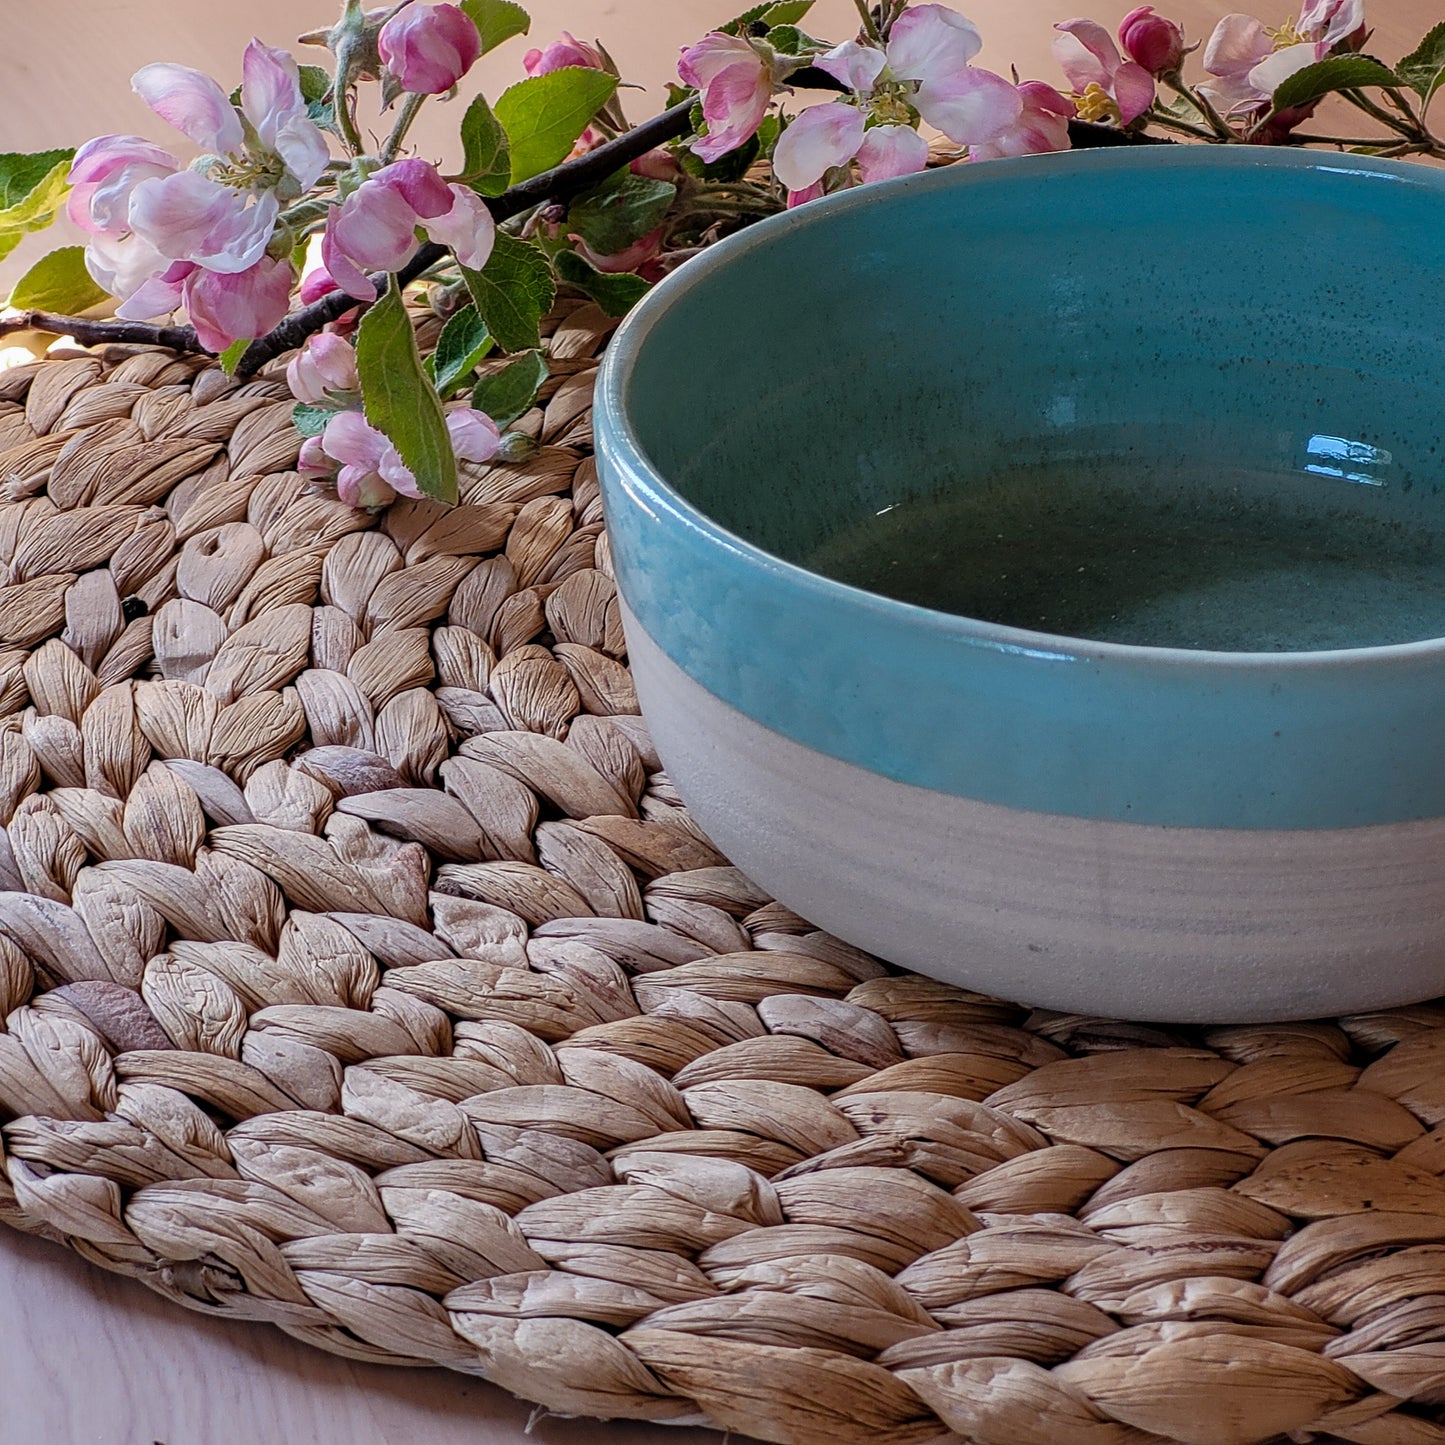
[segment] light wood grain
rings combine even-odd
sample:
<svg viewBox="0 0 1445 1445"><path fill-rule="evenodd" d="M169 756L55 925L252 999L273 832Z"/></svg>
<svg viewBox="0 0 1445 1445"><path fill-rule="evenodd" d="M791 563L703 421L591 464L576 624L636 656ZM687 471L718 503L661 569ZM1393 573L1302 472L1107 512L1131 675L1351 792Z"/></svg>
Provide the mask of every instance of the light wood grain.
<svg viewBox="0 0 1445 1445"><path fill-rule="evenodd" d="M502 1445L522 1441L532 1410L478 1380L439 1370L409 1371L363 1366L311 1350L266 1327L212 1320L185 1313L135 1284L103 1273L52 1245L0 1230L0 1440L77 1445ZM2 0L6 69L0 84L0 150L29 150L68 144L105 131L135 131L165 139L165 130L128 91L128 75L148 60L171 58L234 79L242 46L252 33L284 45L300 30L330 18L326 3L265 0L223 4L216 0ZM536 37L543 41L565 25L583 37L601 35L629 75L653 88L627 100L634 115L647 114L671 70L678 48L730 9L724 0L532 0ZM1049 55L1050 23L1069 9L1037 0L985 0L963 7L978 20L989 40L981 62L1004 72L1014 63L1023 75L1057 78ZM529 1438L544 1445L717 1445L711 1431L541 1418ZM1397 58L1441 12L1432 0L1375 0L1373 50ZM1163 8L1184 21L1192 38L1201 38L1232 5L1219 0L1189 0ZM844 35L849 29L849 0L822 0L810 25L817 33ZM29 240L0 269L0 288L58 240L54 233ZM480 82L493 92L516 74L519 46L484 61ZM424 152L440 154L455 113L440 112L419 131ZM1128 5L1116 0L1095 13L1113 22ZM1271 19L1294 6L1270 6Z"/></svg>

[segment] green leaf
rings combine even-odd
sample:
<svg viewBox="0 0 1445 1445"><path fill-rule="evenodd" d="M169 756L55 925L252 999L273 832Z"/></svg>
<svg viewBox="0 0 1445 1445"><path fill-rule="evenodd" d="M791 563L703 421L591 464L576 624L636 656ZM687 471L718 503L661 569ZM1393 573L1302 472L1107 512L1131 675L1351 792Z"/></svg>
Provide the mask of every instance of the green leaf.
<svg viewBox="0 0 1445 1445"><path fill-rule="evenodd" d="M1445 79L1445 21L1430 30L1415 49L1397 64L1396 73L1404 84L1415 91L1426 104Z"/></svg>
<svg viewBox="0 0 1445 1445"><path fill-rule="evenodd" d="M0 154L0 258L12 251L24 235L43 229L50 224L69 189L66 178L75 152L68 148L32 154L14 153Z"/></svg>
<svg viewBox="0 0 1445 1445"><path fill-rule="evenodd" d="M463 173L458 180L485 196L497 196L506 190L511 178L510 144L506 133L483 96L479 94L470 104L461 122L461 135L464 151Z"/></svg>
<svg viewBox="0 0 1445 1445"><path fill-rule="evenodd" d="M471 405L491 417L503 430L531 408L542 385L549 375L545 360L539 351L532 351L524 354L500 370L481 379L473 390Z"/></svg>
<svg viewBox="0 0 1445 1445"><path fill-rule="evenodd" d="M676 187L671 183L633 174L630 170L623 169L592 190L581 195L573 201L568 213L568 226L599 254L608 255L621 251L660 225L676 197Z"/></svg>
<svg viewBox="0 0 1445 1445"><path fill-rule="evenodd" d="M59 248L40 259L15 284L7 304L18 309L34 309L73 315L90 308L106 298L108 293L95 282L85 267L83 246L76 245Z"/></svg>
<svg viewBox="0 0 1445 1445"><path fill-rule="evenodd" d="M775 0L763 0L718 29L723 33L742 36L758 24L767 27L794 24L806 16L812 7L814 0Z"/></svg>
<svg viewBox="0 0 1445 1445"><path fill-rule="evenodd" d="M516 35L528 33L531 21L527 11L510 0L460 0L460 7L476 26L481 36L483 54Z"/></svg>
<svg viewBox="0 0 1445 1445"><path fill-rule="evenodd" d="M723 155L711 163L704 162L688 147L675 153L679 164L686 173L696 178L712 182L731 183L742 179L761 153L760 137L756 135L738 148Z"/></svg>
<svg viewBox="0 0 1445 1445"><path fill-rule="evenodd" d="M310 438L321 434L332 417L338 414L334 410L310 405L298 402L293 408L291 416L293 424L298 432L304 437Z"/></svg>
<svg viewBox="0 0 1445 1445"><path fill-rule="evenodd" d="M434 354L427 358L426 369L435 382L438 392L445 398L451 394L458 382L470 377L476 366L492 348L493 340L473 305L467 305L449 318L438 338Z"/></svg>
<svg viewBox="0 0 1445 1445"><path fill-rule="evenodd" d="M648 283L635 274L610 274L599 272L575 252L563 252L556 259L556 267L559 278L590 296L610 316L623 316L651 289Z"/></svg>
<svg viewBox="0 0 1445 1445"><path fill-rule="evenodd" d="M1350 54L1330 57L1307 66L1290 76L1275 90L1272 100L1275 111L1304 106L1332 92L1372 86L1398 86L1401 80L1390 68L1369 56Z"/></svg>
<svg viewBox="0 0 1445 1445"><path fill-rule="evenodd" d="M596 112L611 98L617 87L617 78L604 72L583 67L567 67L521 81L506 90L496 102L495 115L505 129L511 145L511 184L516 184L553 167L565 158Z"/></svg>
<svg viewBox="0 0 1445 1445"><path fill-rule="evenodd" d="M221 353L219 358L222 368L226 375L233 376L243 356L251 344L251 338L242 338L235 341Z"/></svg>
<svg viewBox="0 0 1445 1445"><path fill-rule="evenodd" d="M308 119L323 128L334 123L334 106L327 99L332 89L332 76L320 66L300 65L299 69L300 89L307 106Z"/></svg>
<svg viewBox="0 0 1445 1445"><path fill-rule="evenodd" d="M779 53L794 56L801 56L807 53L824 51L829 48L826 44L809 35L794 25L780 25L769 30L767 37L768 41Z"/></svg>
<svg viewBox="0 0 1445 1445"><path fill-rule="evenodd" d="M556 290L547 258L537 246L499 230L487 265L479 271L459 266L480 318L506 353L540 348L540 322L550 309Z"/></svg>
<svg viewBox="0 0 1445 1445"><path fill-rule="evenodd" d="M357 362L366 420L391 440L425 496L449 503L456 502L458 493L456 464L439 396L424 372L412 327L395 276L391 277L386 294L364 314L356 335Z"/></svg>

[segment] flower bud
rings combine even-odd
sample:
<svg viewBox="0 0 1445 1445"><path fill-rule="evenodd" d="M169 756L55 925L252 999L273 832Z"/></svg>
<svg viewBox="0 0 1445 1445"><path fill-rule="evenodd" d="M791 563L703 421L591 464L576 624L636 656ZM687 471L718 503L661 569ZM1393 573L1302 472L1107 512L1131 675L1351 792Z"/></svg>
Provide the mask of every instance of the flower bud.
<svg viewBox="0 0 1445 1445"><path fill-rule="evenodd" d="M560 39L541 49L530 49L523 58L523 67L528 77L534 77L567 67L606 69L601 54L594 48L578 40L565 30Z"/></svg>
<svg viewBox="0 0 1445 1445"><path fill-rule="evenodd" d="M405 91L417 94L441 94L451 89L477 60L481 49L480 36L474 23L455 5L422 3L418 0L396 13L381 29L377 40L380 58Z"/></svg>
<svg viewBox="0 0 1445 1445"><path fill-rule="evenodd" d="M1118 32L1121 47L1127 56L1155 76L1175 73L1182 63L1184 54L1184 35L1181 27L1174 22L1155 14L1152 5L1144 5L1133 10L1121 21Z"/></svg>
<svg viewBox="0 0 1445 1445"><path fill-rule="evenodd" d="M286 375L289 387L297 400L310 405L324 405L334 401L334 394L349 394L359 390L355 351L342 337L320 332L308 338L302 349L288 364Z"/></svg>

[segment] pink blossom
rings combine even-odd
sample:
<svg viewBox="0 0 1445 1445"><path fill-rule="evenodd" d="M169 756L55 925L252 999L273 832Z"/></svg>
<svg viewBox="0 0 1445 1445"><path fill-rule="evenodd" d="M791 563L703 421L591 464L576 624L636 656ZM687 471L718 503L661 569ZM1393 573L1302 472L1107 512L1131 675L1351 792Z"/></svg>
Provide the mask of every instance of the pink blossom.
<svg viewBox="0 0 1445 1445"><path fill-rule="evenodd" d="M912 127L898 124L883 124L867 130L857 153L857 160L860 177L865 184L919 172L926 168L929 154L928 142Z"/></svg>
<svg viewBox="0 0 1445 1445"><path fill-rule="evenodd" d="M1040 81L1026 81L1017 87L1023 108L1015 124L991 141L970 146L970 161L1068 150L1071 146L1067 122L1076 114L1073 103L1051 86Z"/></svg>
<svg viewBox="0 0 1445 1445"><path fill-rule="evenodd" d="M1119 44L1126 55L1154 76L1173 74L1178 71L1184 57L1184 33L1179 25L1155 13L1152 5L1143 5L1129 12L1120 23L1118 30Z"/></svg>
<svg viewBox="0 0 1445 1445"><path fill-rule="evenodd" d="M1079 98L1079 113L1087 119L1100 119L1112 112L1121 125L1128 125L1150 107L1156 94L1154 77L1138 61L1121 59L1113 40L1100 24L1084 18L1058 23L1054 28L1061 32L1052 45L1054 56Z"/></svg>
<svg viewBox="0 0 1445 1445"><path fill-rule="evenodd" d="M475 24L453 4L431 4L416 0L396 12L382 27L378 36L378 51L385 66L407 92L426 95L440 94L452 89L476 61L481 51L481 39Z"/></svg>
<svg viewBox="0 0 1445 1445"><path fill-rule="evenodd" d="M803 190L791 191L787 194L786 209L792 210L811 201L822 198L827 192L827 187L825 181L821 179Z"/></svg>
<svg viewBox="0 0 1445 1445"><path fill-rule="evenodd" d="M376 290L365 274L368 270L397 271L409 261L419 246L415 233L419 218L399 188L367 182L339 205L329 209L322 244L323 264L340 288L355 298L369 302L376 298Z"/></svg>
<svg viewBox="0 0 1445 1445"><path fill-rule="evenodd" d="M1262 21L1244 14L1229 14L1219 21L1206 44L1203 57L1203 67L1214 79L1199 87L1224 114L1267 102L1271 93L1261 89L1250 80L1251 72L1273 51L1273 41Z"/></svg>
<svg viewBox="0 0 1445 1445"><path fill-rule="evenodd" d="M1297 25L1298 31L1328 49L1348 41L1352 47L1361 40L1365 24L1364 0L1311 0L1302 8Z"/></svg>
<svg viewBox="0 0 1445 1445"><path fill-rule="evenodd" d="M202 269L195 269L185 280L184 299L187 313L202 345L212 352L220 352L239 339L253 339L267 334L287 316L294 273L288 261L263 257L246 271L226 273Z"/></svg>
<svg viewBox="0 0 1445 1445"><path fill-rule="evenodd" d="M333 405L337 395L346 396L359 390L355 351L347 341L333 334L321 333L310 336L303 347L289 363L286 371L287 381L293 395L297 400L310 405Z"/></svg>
<svg viewBox="0 0 1445 1445"><path fill-rule="evenodd" d="M791 192L804 190L821 180L829 169L845 165L854 157L864 139L865 118L861 111L845 101L816 105L802 111L784 130L777 143L773 158L774 171L782 185Z"/></svg>
<svg viewBox="0 0 1445 1445"><path fill-rule="evenodd" d="M664 235L664 228L660 226L622 250L614 253L598 253L579 236L569 235L579 252L594 269L604 273L615 274L635 272L643 265L657 256L660 252Z"/></svg>
<svg viewBox="0 0 1445 1445"><path fill-rule="evenodd" d="M881 76L914 87L908 97L923 119L960 145L984 144L1016 122L1022 106L1014 87L1006 79L970 64L983 45L977 27L963 15L941 4L909 6L895 21L884 52L886 71L879 70L875 52L870 55L866 46L838 47L832 54L845 74L870 86ZM906 155L911 163L918 160L918 146L895 139L893 162Z"/></svg>
<svg viewBox="0 0 1445 1445"><path fill-rule="evenodd" d="M705 162L710 163L747 142L756 133L767 111L776 79L756 48L745 39L714 32L683 52L678 71L685 83L699 89L708 133L692 142L691 149Z"/></svg>
<svg viewBox="0 0 1445 1445"><path fill-rule="evenodd" d="M129 230L128 210L131 193L141 180L164 177L178 170L178 161L162 148L135 136L108 135L89 140L77 150L67 177L72 188L67 199L67 211L72 221L87 233L120 236Z"/></svg>
<svg viewBox="0 0 1445 1445"><path fill-rule="evenodd" d="M347 505L374 509L389 504L399 489L413 496L421 495L412 477L409 490L404 484L411 475L401 463L392 444L384 434L369 425L359 411L343 411L332 417L320 439L322 453L341 465L336 477L338 495ZM398 488L382 474L383 464L402 486Z"/></svg>
<svg viewBox="0 0 1445 1445"><path fill-rule="evenodd" d="M414 477L387 436L368 424L360 411L351 410L338 413L329 421L317 447L302 450L302 460L310 474L324 474L336 469L337 495L349 505L374 509L390 503L397 494L416 497L422 495ZM481 463L494 459L502 441L496 423L484 413L465 406L448 410L446 422L454 453L460 460Z"/></svg>
<svg viewBox="0 0 1445 1445"><path fill-rule="evenodd" d="M530 49L523 57L523 68L528 77L533 77L570 67L605 70L603 58L597 49L578 40L567 31L563 31L560 39L541 49Z"/></svg>

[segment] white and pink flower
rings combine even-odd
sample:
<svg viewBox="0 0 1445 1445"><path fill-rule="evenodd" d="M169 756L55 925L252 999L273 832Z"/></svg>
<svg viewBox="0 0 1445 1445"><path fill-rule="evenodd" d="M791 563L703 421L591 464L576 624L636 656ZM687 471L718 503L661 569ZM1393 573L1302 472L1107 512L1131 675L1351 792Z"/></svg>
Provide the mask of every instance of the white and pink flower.
<svg viewBox="0 0 1445 1445"><path fill-rule="evenodd" d="M1239 13L1227 15L1219 21L1205 46L1202 65L1212 78L1199 88L1224 115L1268 106L1277 87L1297 71L1324 58L1339 46L1358 44L1364 29L1364 0L1313 0L1302 11L1296 24L1272 30L1256 17Z"/></svg>
<svg viewBox="0 0 1445 1445"><path fill-rule="evenodd" d="M1095 21L1080 18L1058 23L1054 28L1060 33L1053 43L1053 54L1075 92L1077 113L1086 120L1111 119L1125 127L1149 109L1156 95L1155 77L1137 61L1123 59L1109 33Z"/></svg>

